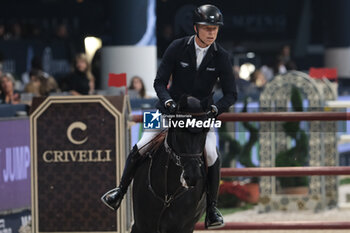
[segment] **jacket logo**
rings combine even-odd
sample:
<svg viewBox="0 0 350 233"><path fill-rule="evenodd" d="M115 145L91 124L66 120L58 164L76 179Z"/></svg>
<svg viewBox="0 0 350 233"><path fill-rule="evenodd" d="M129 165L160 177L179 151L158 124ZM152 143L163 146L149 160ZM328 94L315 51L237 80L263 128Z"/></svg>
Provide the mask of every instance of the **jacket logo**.
<svg viewBox="0 0 350 233"><path fill-rule="evenodd" d="M212 67L207 67L206 70L209 71L215 71L215 67L211 68Z"/></svg>
<svg viewBox="0 0 350 233"><path fill-rule="evenodd" d="M184 68L189 66L189 64L184 62L180 62L181 66Z"/></svg>

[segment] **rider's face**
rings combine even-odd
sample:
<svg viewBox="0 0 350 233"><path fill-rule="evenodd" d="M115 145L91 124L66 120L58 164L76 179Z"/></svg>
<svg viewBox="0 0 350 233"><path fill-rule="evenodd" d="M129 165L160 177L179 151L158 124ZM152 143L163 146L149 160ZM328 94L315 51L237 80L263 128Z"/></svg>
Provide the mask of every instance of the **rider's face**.
<svg viewBox="0 0 350 233"><path fill-rule="evenodd" d="M204 45L201 41L199 44L201 47L205 47L214 43L217 37L219 26L209 25L198 25L194 27L194 28L197 33L197 29L198 27L198 32L200 39L204 41L205 43ZM197 40L196 42L198 42ZM201 46L202 45L204 46Z"/></svg>

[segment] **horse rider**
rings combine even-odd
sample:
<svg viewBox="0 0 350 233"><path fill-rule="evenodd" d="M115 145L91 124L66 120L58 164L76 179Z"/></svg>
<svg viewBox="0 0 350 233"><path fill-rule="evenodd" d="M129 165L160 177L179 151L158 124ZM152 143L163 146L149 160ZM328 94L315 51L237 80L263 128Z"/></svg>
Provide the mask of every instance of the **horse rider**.
<svg viewBox="0 0 350 233"><path fill-rule="evenodd" d="M223 16L220 10L214 5L203 5L195 9L193 16L193 22L195 35L182 38L173 41L169 46L165 52L157 73L154 83L155 90L159 99L157 107L162 113L169 114L175 113L177 107L176 104L184 93L195 97L201 100L210 96L214 86L219 78L223 94L223 97L211 106L211 110L207 113L209 117L213 118L226 111L236 101L237 97L236 87L231 63L228 52L215 42L219 29L223 24ZM216 148L216 137L212 128L207 135L205 147L208 157L207 202L205 225L208 229L218 228L224 225L223 217L216 207L220 177L220 162ZM117 210L132 180L143 155L147 150L144 146L160 132L154 130L152 131L145 131L139 142L134 146L127 159L121 180L118 187L109 191L104 195L102 200L112 209ZM172 84L168 90L167 86L171 75L172 77Z"/></svg>

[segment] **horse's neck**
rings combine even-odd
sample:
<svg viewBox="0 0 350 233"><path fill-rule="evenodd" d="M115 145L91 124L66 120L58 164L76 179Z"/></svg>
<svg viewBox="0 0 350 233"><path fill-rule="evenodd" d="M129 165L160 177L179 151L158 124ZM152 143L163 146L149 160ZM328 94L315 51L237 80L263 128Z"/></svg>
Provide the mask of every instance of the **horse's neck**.
<svg viewBox="0 0 350 233"><path fill-rule="evenodd" d="M161 195L166 195L166 194L170 195L175 192L176 189L181 185L180 180L180 176L182 171L181 167L176 166L174 162L171 159L169 154L165 150L164 144L162 145L154 156L153 159L151 181L153 187L155 191Z"/></svg>

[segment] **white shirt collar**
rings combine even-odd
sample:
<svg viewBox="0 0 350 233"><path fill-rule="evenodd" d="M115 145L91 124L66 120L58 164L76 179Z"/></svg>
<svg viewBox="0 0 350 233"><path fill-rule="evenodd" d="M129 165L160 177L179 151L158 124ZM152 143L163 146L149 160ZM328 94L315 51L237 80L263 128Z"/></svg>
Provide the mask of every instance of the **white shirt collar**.
<svg viewBox="0 0 350 233"><path fill-rule="evenodd" d="M210 46L208 46L204 48L200 47L197 43L195 37L194 39L194 43L196 51L200 51L204 52L204 55L206 53Z"/></svg>

